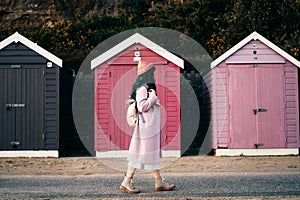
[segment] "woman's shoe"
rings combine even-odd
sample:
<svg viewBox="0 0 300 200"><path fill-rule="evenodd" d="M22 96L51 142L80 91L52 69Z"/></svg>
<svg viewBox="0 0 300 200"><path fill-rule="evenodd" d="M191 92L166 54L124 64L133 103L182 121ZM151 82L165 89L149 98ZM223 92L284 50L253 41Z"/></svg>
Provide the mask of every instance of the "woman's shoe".
<svg viewBox="0 0 300 200"><path fill-rule="evenodd" d="M164 183L161 177L156 179L155 180L155 191L170 191L174 189L175 187L175 185L174 184L168 185Z"/></svg>
<svg viewBox="0 0 300 200"><path fill-rule="evenodd" d="M121 190L130 194L135 194L140 193L140 190L137 190L134 186L133 184L132 177L127 177L125 176L123 181L120 186L120 190Z"/></svg>

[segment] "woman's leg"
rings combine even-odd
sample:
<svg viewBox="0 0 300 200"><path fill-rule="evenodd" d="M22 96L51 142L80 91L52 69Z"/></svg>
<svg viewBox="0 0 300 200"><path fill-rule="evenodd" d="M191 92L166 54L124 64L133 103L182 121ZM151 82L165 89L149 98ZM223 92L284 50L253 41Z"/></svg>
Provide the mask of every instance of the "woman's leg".
<svg viewBox="0 0 300 200"><path fill-rule="evenodd" d="M155 179L156 179L161 177L160 172L160 170L154 170L153 169L152 174L154 178Z"/></svg>
<svg viewBox="0 0 300 200"><path fill-rule="evenodd" d="M132 179L136 170L135 168L129 167L128 168L123 181L121 184L120 188L121 190L126 192L132 194L140 193L140 191L136 189L133 185Z"/></svg>
<svg viewBox="0 0 300 200"><path fill-rule="evenodd" d="M158 170L154 170L153 169L152 174L155 180L155 191L169 191L174 189L175 187L175 185L174 184L170 185L168 185L164 183L160 174L160 171Z"/></svg>
<svg viewBox="0 0 300 200"><path fill-rule="evenodd" d="M126 177L131 177L132 179L135 173L136 169L137 168L130 167L129 166L126 173Z"/></svg>

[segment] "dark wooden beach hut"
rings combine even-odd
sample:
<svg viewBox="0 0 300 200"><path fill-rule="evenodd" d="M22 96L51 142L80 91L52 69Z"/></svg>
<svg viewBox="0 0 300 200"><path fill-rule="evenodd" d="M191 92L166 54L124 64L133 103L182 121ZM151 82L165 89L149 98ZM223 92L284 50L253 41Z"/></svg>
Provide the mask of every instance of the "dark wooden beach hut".
<svg viewBox="0 0 300 200"><path fill-rule="evenodd" d="M0 42L0 156L4 157L15 156L29 156L58 157L59 141L59 73L62 66L62 60L23 36L17 32Z"/></svg>

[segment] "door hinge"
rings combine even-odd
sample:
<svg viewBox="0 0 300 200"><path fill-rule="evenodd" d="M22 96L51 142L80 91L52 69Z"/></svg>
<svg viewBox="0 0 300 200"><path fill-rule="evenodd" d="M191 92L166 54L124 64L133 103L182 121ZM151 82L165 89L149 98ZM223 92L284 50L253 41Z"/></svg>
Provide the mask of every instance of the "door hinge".
<svg viewBox="0 0 300 200"><path fill-rule="evenodd" d="M17 148L17 146L21 145L21 142L19 141L12 141L11 144L12 147L13 145L13 148Z"/></svg>
<svg viewBox="0 0 300 200"><path fill-rule="evenodd" d="M109 77L111 77L112 73L110 71L109 73Z"/></svg>

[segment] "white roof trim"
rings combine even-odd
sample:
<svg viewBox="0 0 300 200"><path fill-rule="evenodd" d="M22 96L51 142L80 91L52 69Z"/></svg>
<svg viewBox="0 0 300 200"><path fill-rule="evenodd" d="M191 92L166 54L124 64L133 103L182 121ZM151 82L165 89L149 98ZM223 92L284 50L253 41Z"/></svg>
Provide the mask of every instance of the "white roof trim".
<svg viewBox="0 0 300 200"><path fill-rule="evenodd" d="M252 40L258 40L260 41L272 49L280 55L282 56L298 67L300 68L300 62L290 55L274 44L256 32L254 32L248 36L230 49L223 54L211 63L211 68L213 68L215 67L230 56L241 48Z"/></svg>
<svg viewBox="0 0 300 200"><path fill-rule="evenodd" d="M19 42L23 44L29 48L33 50L37 53L48 59L50 61L54 63L60 67L62 67L62 60L49 52L31 41L23 36L17 32L0 42L0 50L12 43L14 42L15 43Z"/></svg>
<svg viewBox="0 0 300 200"><path fill-rule="evenodd" d="M91 61L91 69L93 69L98 66L102 64L113 57L129 47L136 43L139 43L143 45L161 56L168 60L172 62L183 69L184 67L184 61L180 58L169 52L160 46L138 33L136 33L131 36L115 46L104 53L100 55Z"/></svg>

